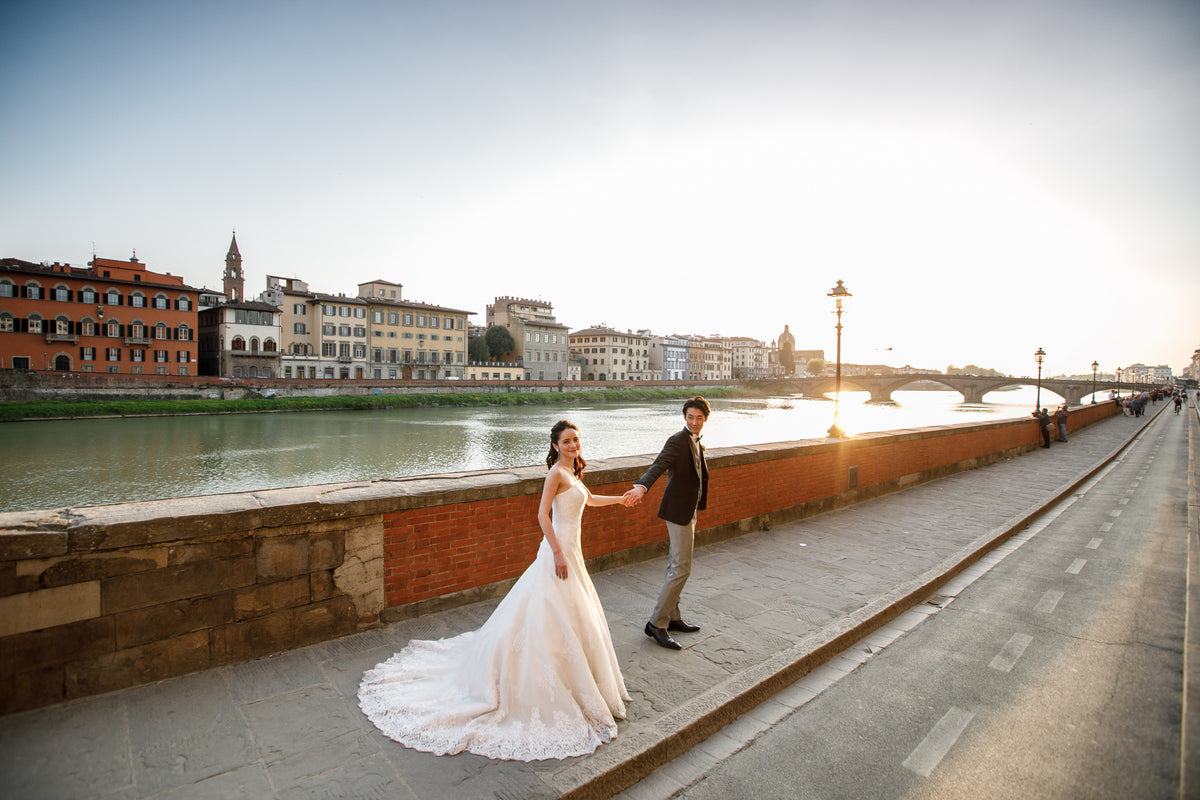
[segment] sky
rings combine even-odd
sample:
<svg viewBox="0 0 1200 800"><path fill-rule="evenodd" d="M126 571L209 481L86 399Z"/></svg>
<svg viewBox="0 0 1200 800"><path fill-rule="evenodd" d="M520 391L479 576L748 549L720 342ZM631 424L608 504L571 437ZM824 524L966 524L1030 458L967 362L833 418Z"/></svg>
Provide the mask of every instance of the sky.
<svg viewBox="0 0 1200 800"><path fill-rule="evenodd" d="M1101 373L1138 362L1184 368L1200 341L1200 4L1192 0L837 0L446 2L288 1L67 2L3 3L0 24L0 256L84 265L93 256L140 259L151 270L181 275L191 286L219 288L231 234L236 230L250 297L265 289L267 275L300 278L316 292L356 294L358 283L380 279L402 284L404 298L474 312L479 325L494 297L508 295L548 301L566 326L753 337L771 343L788 324L799 348L836 353L832 286L844 280L843 361L935 368L973 364L1017 375L1035 375L1034 351L1044 348L1046 375Z"/></svg>

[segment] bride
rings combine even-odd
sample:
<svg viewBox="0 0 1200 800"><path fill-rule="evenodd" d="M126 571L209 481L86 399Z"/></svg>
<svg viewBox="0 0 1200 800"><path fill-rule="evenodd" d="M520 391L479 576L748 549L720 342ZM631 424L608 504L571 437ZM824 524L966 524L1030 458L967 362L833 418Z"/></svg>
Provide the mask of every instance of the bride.
<svg viewBox="0 0 1200 800"><path fill-rule="evenodd" d="M534 561L480 629L438 641L415 640L394 656L365 673L358 691L360 709L386 736L414 749L441 755L467 751L490 758L528 761L588 754L617 736L616 719L625 719L625 703L630 700L620 671L603 609L587 572L580 547L580 529L583 507L623 504L623 496L593 496L581 480L585 466L578 426L564 419L552 427L545 480L537 517L544 537Z"/></svg>

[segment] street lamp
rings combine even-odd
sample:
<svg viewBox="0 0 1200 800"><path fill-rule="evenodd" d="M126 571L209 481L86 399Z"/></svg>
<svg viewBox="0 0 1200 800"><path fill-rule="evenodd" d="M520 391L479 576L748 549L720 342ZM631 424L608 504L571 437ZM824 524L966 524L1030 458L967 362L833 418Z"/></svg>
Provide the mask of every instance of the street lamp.
<svg viewBox="0 0 1200 800"><path fill-rule="evenodd" d="M1097 361L1093 361L1091 366L1093 371L1093 381L1092 404L1096 404L1096 396L1095 398L1097 372L1099 365Z"/></svg>
<svg viewBox="0 0 1200 800"><path fill-rule="evenodd" d="M1122 370L1119 366L1116 370L1116 374L1117 386L1116 390L1118 401L1121 396L1121 384Z"/></svg>
<svg viewBox="0 0 1200 800"><path fill-rule="evenodd" d="M837 285L828 292L826 296L835 298L837 321L835 328L837 333L836 344L835 400L835 407L834 422L828 432L831 437L838 438L845 438L846 434L839 424L841 377L841 333L842 329L841 318L843 311L843 299L853 295L844 287L842 280L838 280Z"/></svg>
<svg viewBox="0 0 1200 800"><path fill-rule="evenodd" d="M1041 410L1041 405L1040 401L1042 366L1046 353L1040 346L1034 355L1038 366L1037 389L1037 399L1035 407L1035 410Z"/></svg>

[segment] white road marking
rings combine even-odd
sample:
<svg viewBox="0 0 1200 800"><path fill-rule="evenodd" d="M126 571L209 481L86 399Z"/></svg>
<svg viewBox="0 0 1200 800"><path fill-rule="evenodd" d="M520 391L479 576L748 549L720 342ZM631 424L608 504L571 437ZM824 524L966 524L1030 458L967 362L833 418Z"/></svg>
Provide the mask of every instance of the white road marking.
<svg viewBox="0 0 1200 800"><path fill-rule="evenodd" d="M1012 636L1001 651L989 664L990 668L1006 673L1010 672L1029 644L1033 641L1033 637L1026 634L1018 633Z"/></svg>
<svg viewBox="0 0 1200 800"><path fill-rule="evenodd" d="M924 777L928 777L955 743L975 714L952 706L925 738L903 762L903 766L913 772Z"/></svg>
<svg viewBox="0 0 1200 800"><path fill-rule="evenodd" d="M1086 546L1089 549L1095 550L1099 548L1103 542L1103 538L1092 538Z"/></svg>
<svg viewBox="0 0 1200 800"><path fill-rule="evenodd" d="M1071 565L1065 570L1069 574L1078 575L1087 562L1087 559L1075 559Z"/></svg>
<svg viewBox="0 0 1200 800"><path fill-rule="evenodd" d="M1036 605L1034 611L1037 613L1051 614L1055 610L1057 605L1064 596L1064 592L1056 590L1048 590Z"/></svg>

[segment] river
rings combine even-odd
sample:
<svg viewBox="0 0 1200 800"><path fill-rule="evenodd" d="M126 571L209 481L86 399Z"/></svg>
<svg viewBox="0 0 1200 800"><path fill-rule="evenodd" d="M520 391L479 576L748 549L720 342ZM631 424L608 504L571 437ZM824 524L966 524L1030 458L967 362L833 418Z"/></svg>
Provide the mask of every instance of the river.
<svg viewBox="0 0 1200 800"><path fill-rule="evenodd" d="M590 404L404 409L19 422L0 424L0 453L4 454L4 474L0 484L0 511L30 510L342 482L433 473L491 469L542 463L548 449L548 430L557 419L570 418L581 427L584 456L589 459L656 453L667 436L682 425L681 400L618 404ZM960 394L950 391L895 391L895 404L871 404L866 392L843 392L839 422L849 434L1028 416L1035 403L1034 388L991 393L984 404L962 405ZM713 400L713 413L704 430L704 443L711 448L824 437L833 419L833 402L793 397ZM1062 401L1043 392L1044 405Z"/></svg>

